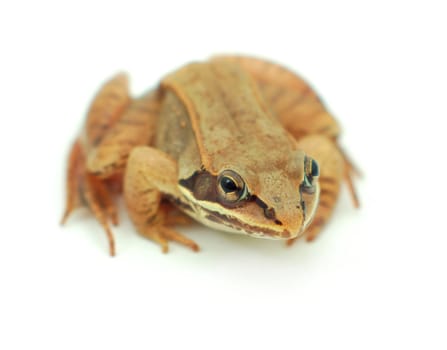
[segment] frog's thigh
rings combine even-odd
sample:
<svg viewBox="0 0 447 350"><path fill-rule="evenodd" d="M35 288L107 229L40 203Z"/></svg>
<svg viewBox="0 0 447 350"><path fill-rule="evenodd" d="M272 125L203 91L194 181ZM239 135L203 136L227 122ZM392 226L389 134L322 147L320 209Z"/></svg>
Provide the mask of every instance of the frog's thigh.
<svg viewBox="0 0 447 350"><path fill-rule="evenodd" d="M312 135L302 138L298 143L299 148L304 150L310 156L318 161L320 168L320 175L319 179L320 189L320 198L318 207L314 218L311 224L305 234L308 241L313 240L330 217L339 194L340 184L343 178L344 164L343 157L334 143L329 139L320 135Z"/></svg>
<svg viewBox="0 0 447 350"><path fill-rule="evenodd" d="M130 97L128 91L128 80L126 74L119 74L102 85L92 102L87 115L82 135L73 145L70 154L68 162L67 183L67 196L66 209L63 220L63 223L75 208L83 205L85 201L85 197L83 193L89 182L86 173L86 158L95 147L104 137L115 122L119 119L130 102ZM100 199L93 204L99 204Z"/></svg>
<svg viewBox="0 0 447 350"><path fill-rule="evenodd" d="M102 178L106 178L123 170L127 161L129 155L134 147L151 144L155 131L156 121L158 117L160 108L160 102L156 92L152 92L140 98L133 100L121 116L110 128L97 144L93 145L88 154L87 161L87 167L90 172Z"/></svg>
<svg viewBox="0 0 447 350"><path fill-rule="evenodd" d="M109 193L107 184L88 172L86 165L86 158L95 147L105 136L116 121L120 118L130 102L127 77L123 74L118 74L103 85L95 97L89 109L83 131L81 135L75 142L71 150L68 162L67 181L67 190L66 207L62 221L63 224L75 208L85 205L89 207L108 235L110 254L114 256L115 250L114 240L108 224L108 219L111 219L114 224L118 223L117 211Z"/></svg>
<svg viewBox="0 0 447 350"><path fill-rule="evenodd" d="M161 206L162 194L169 195L179 199L181 195L177 187L177 173L178 171L176 162L164 153L154 148L142 146L144 147L136 147L130 154L127 165L124 178L124 196L129 215L139 233L146 237L151 239L158 243L162 246L163 252L167 252L169 240L176 241L191 248L196 251L199 249L198 245L178 232L168 227L169 223L166 210Z"/></svg>
<svg viewBox="0 0 447 350"><path fill-rule="evenodd" d="M87 152L99 144L110 128L121 116L131 102L131 98L129 94L128 85L128 79L125 74L120 73L105 82L96 95L93 100L88 111L84 127L83 142Z"/></svg>

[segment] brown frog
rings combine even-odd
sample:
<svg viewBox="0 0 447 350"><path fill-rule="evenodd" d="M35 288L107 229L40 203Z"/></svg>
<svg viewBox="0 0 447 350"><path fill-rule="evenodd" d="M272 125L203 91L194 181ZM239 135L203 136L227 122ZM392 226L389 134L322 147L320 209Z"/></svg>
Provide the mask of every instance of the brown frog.
<svg viewBox="0 0 447 350"><path fill-rule="evenodd" d="M308 241L314 239L331 214L339 192L341 180L346 178L356 207L358 203L351 179L355 169L337 144L339 126L310 86L299 77L281 66L255 58L231 56L221 56L202 63L191 63L166 76L157 88L133 100L129 95L126 75L119 74L104 85L95 98L88 113L85 127L73 146L69 160L66 210L62 221L65 222L71 212L79 206L88 206L105 230L109 241L110 254L115 255L115 243L108 221L118 224L117 210L112 197L113 189L121 184L128 212L138 232L160 244L164 252L168 252L168 241L176 241L197 251L200 247L171 226L185 221L186 217L174 213L173 207L206 225L217 229L271 239L284 239L290 244L297 238L305 235Z"/></svg>

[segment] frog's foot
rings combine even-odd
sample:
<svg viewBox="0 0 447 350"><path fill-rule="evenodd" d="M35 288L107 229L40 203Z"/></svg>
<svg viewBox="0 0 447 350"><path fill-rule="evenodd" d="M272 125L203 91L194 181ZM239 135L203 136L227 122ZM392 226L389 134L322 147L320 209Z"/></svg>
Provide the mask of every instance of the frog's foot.
<svg viewBox="0 0 447 350"><path fill-rule="evenodd" d="M163 253L168 253L169 249L168 241L175 241L190 248L194 251L198 252L200 249L198 245L194 242L175 230L165 226L153 225L154 226L149 226L144 230L139 230L140 234L145 237L150 239L161 245Z"/></svg>
<svg viewBox="0 0 447 350"><path fill-rule="evenodd" d="M115 256L115 241L109 225L109 219L114 225L118 225L118 218L116 205L112 199L106 180L103 180L87 172L85 165L85 155L79 140L73 146L70 154L68 171L67 176L67 189L66 208L62 219L61 224L65 223L70 215L76 208L85 206L88 207L104 229L108 238L110 255Z"/></svg>
<svg viewBox="0 0 447 350"><path fill-rule="evenodd" d="M167 253L169 250L169 241L174 241L191 249L197 253L200 249L199 245L193 241L174 229L168 226L165 226L164 223L156 223L152 222L142 227L137 227L139 233L143 236L147 238L152 240L160 245L163 253Z"/></svg>
<svg viewBox="0 0 447 350"><path fill-rule="evenodd" d="M152 240L161 245L163 254L169 251L168 241L174 241L188 247L196 252L200 250L199 246L192 240L188 238L171 227L177 225L189 224L191 221L187 216L179 212L178 210L168 203L162 202L160 205L156 214L147 220L141 223L137 226L138 232L143 236Z"/></svg>
<svg viewBox="0 0 447 350"><path fill-rule="evenodd" d="M124 195L129 215L139 233L145 237L150 239L160 244L164 253L168 252L168 241L174 241L190 248L194 251L199 251L199 247L196 243L170 227L177 224L183 224L189 222L186 218L175 212L170 204L162 202L162 193L173 198L180 198L182 196L177 187L177 166L174 160L162 152L156 149L143 146L145 147L136 147L130 154L124 177Z"/></svg>

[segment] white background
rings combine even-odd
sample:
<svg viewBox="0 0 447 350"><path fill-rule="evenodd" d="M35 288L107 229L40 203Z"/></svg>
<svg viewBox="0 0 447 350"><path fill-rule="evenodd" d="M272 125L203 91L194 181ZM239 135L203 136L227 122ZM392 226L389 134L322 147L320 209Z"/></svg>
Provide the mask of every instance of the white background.
<svg viewBox="0 0 447 350"><path fill-rule="evenodd" d="M43 1L3 2L0 6L0 153L1 158L0 187L0 349L160 349L164 348L225 349L241 348L274 349L403 349L447 349L447 301L446 274L447 260L445 140L447 61L446 48L447 20L443 1L331 1L209 2L183 1L68 2ZM119 256L110 259L103 231L87 212L80 210L63 229L58 224L63 209L66 156L72 141L80 127L89 103L102 81L123 69L132 76L131 90L137 95L156 83L165 74L191 60L205 59L214 53L244 53L269 58L296 70L314 85L344 128L341 142L366 175L356 183L363 208L355 211L344 191L331 222L314 244L300 242L288 249L282 243L235 236L197 226L183 230L203 247L199 255L173 244L168 255L161 254L159 247L137 235L122 210L122 225L115 230Z"/></svg>

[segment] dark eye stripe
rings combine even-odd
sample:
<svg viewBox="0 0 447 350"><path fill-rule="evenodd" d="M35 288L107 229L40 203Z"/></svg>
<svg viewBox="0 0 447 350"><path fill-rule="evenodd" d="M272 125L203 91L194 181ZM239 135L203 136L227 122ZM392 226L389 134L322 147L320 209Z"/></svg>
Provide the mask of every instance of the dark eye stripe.
<svg viewBox="0 0 447 350"><path fill-rule="evenodd" d="M189 190L197 200L205 200L213 202L217 201L216 181L217 183L216 177L205 170L195 171L189 178L184 179L180 179L179 185Z"/></svg>

